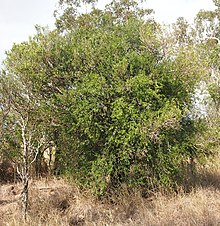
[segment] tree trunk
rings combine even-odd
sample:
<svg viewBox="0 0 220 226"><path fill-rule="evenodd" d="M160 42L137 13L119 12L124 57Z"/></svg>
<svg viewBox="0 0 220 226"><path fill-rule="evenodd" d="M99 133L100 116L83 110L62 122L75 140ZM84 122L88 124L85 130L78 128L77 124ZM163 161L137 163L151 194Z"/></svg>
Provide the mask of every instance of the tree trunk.
<svg viewBox="0 0 220 226"><path fill-rule="evenodd" d="M28 203L29 179L29 161L28 163L29 157L29 151L28 142L27 144L25 133L26 127L25 123L23 123L22 128L22 140L23 144L22 163L22 172L21 172L23 188L21 195L22 207L23 217L26 222L27 217L28 207Z"/></svg>

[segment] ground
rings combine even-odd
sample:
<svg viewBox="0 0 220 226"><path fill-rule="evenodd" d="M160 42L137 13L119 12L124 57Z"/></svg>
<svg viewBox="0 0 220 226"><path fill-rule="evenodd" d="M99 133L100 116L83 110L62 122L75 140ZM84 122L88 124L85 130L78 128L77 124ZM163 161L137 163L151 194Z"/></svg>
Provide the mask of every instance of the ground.
<svg viewBox="0 0 220 226"><path fill-rule="evenodd" d="M130 225L152 225L156 226L163 225L220 225L220 171L218 166L215 170L203 172L199 177L200 183L195 184L194 188L187 192L184 191L180 188L178 192L173 193L153 192L147 197L143 197L140 191L129 191L125 187L119 194L114 195L102 200L96 198L87 191L80 191L76 185L71 184L64 179L52 178L49 179L31 180L30 185L30 203L27 223L23 221L19 204L22 187L20 183L6 183L1 185L0 190L0 226L10 225L11 226L45 226L58 226L107 225L119 225L123 226Z"/></svg>

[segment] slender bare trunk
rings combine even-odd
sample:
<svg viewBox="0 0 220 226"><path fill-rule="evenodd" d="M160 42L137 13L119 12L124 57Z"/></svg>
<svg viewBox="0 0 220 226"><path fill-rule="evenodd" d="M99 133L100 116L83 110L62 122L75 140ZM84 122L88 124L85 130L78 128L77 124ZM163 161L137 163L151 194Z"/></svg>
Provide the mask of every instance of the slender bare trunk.
<svg viewBox="0 0 220 226"><path fill-rule="evenodd" d="M22 131L22 139L23 145L22 162L22 179L23 189L21 195L22 205L23 217L25 221L27 218L28 207L28 203L29 179L29 164L28 159L29 161L29 149L25 134L26 126L23 120Z"/></svg>

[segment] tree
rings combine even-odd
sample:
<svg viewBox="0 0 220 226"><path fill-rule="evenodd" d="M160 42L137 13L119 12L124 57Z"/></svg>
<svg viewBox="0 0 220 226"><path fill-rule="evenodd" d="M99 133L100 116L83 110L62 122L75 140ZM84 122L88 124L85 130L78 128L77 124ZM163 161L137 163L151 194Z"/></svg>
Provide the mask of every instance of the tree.
<svg viewBox="0 0 220 226"><path fill-rule="evenodd" d="M84 183L88 183L96 189L97 193L105 192L108 187L116 187L123 183L151 185L158 183L169 186L173 183L180 172L181 162L189 158L196 158L199 151L194 145L193 131L196 131L196 121L186 117L187 113L192 107L192 96L197 83L206 71L196 54L192 49L193 45L186 48L180 45L174 55L170 54L164 59L161 53L161 42L157 39L159 31L155 22L145 22L135 16L125 20L112 9L112 22L105 25L87 27L82 24L73 32L67 35L71 40L70 49L74 49L72 60L74 74L73 85L69 92L70 108L68 114L64 119L64 124L68 125L66 132L75 141L72 145L72 154L68 152L68 156L74 156L67 163L75 176ZM102 22L102 16L98 19Z"/></svg>
<svg viewBox="0 0 220 226"><path fill-rule="evenodd" d="M65 31L66 32L72 31L80 27L89 28L87 27L103 26L107 26L107 27L113 23L123 23L133 18L146 19L146 16L150 15L154 11L151 9L145 9L139 6L144 1L130 0L113 0L110 4L106 5L104 10L101 10L96 7L97 0L80 0L76 1L72 0L59 0L59 7L54 13L56 19L56 23L57 29L61 32ZM87 11L83 10L82 6L85 6L86 10Z"/></svg>
<svg viewBox="0 0 220 226"><path fill-rule="evenodd" d="M161 37L162 29L154 20L146 20L144 12L148 15L151 11L138 8L138 1L112 1L104 10L99 10L94 7L88 13L81 13L77 11L81 2L89 4L95 1L60 1L60 5L67 7L57 20L57 30L49 32L39 27L36 35L27 42L14 46L8 54L6 62L6 73L12 84L17 84L9 88L17 95L11 95L15 100L13 110L18 127L23 153L36 153L38 145L42 140L41 134L45 134L46 141L53 140L57 148L55 163L60 173L68 173L82 185L90 187L97 195L102 195L107 191L118 188L124 183L129 186L142 186L150 189L154 187L163 186L169 188L180 182L184 171L183 167L189 159L196 159L207 154L196 144L196 139L201 130L200 121L192 116L194 89L207 73L207 65L201 56L201 49L189 37L188 24L183 19L179 19L174 31L177 38L175 42ZM31 145L30 134L35 137L34 145ZM30 145L35 147L29 152Z"/></svg>
<svg viewBox="0 0 220 226"><path fill-rule="evenodd" d="M50 126L49 124L51 119L50 115L46 115L49 113L47 103L44 95L49 95L50 91L49 89L47 93L39 89L41 79L33 76L33 72L31 69L36 70L34 62L33 60L38 60L35 58L26 58L26 52L31 56L33 54L37 54L37 52L34 53L34 43L27 44L26 42L13 47L11 51L7 53L8 56L5 62L6 70L3 70L1 76L1 88L2 104L2 111L4 116L2 122L2 127L6 127L3 136L5 141L11 148L6 149L8 156L16 147L16 153L14 154L17 159L18 165L17 169L22 181L23 187L22 194L22 206L24 219L26 220L28 208L28 195L30 172L30 167L48 146L51 139L50 134Z"/></svg>

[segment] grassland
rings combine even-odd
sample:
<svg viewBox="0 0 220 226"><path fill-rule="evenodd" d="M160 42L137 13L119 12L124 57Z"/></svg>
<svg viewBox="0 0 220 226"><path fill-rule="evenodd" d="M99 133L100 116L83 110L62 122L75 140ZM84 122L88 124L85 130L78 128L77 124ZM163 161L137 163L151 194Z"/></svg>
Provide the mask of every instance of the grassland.
<svg viewBox="0 0 220 226"><path fill-rule="evenodd" d="M20 183L6 184L2 185L0 191L0 226L47 226L61 226L100 225L152 225L156 226L163 225L220 225L220 165L212 165L199 169L196 176L193 179L193 187L186 192L180 187L178 191L169 193L161 191L157 191L149 193L143 197L143 194L139 191L129 191L125 187L116 195L112 195L104 199L99 200L86 191L82 192L77 187L63 179L54 178L37 180L32 180L30 186L30 209L27 222L23 221L20 209L19 202L21 187Z"/></svg>

